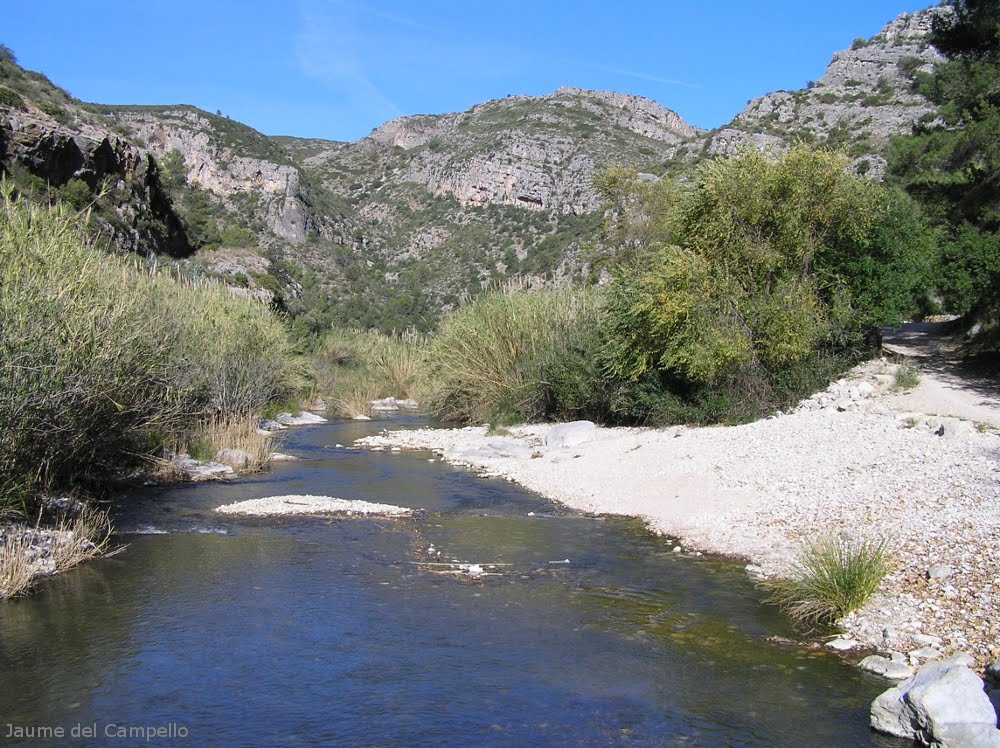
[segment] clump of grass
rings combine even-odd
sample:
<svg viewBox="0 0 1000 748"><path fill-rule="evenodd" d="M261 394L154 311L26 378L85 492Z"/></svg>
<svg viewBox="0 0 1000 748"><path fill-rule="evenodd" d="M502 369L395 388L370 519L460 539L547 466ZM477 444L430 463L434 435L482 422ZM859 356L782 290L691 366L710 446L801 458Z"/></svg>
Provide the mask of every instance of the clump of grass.
<svg viewBox="0 0 1000 748"><path fill-rule="evenodd" d="M848 613L862 607L891 568L885 540L860 539L842 536L821 537L804 545L787 578L770 579L760 585L770 593L768 601L781 607L796 623L813 629L831 625Z"/></svg>
<svg viewBox="0 0 1000 748"><path fill-rule="evenodd" d="M371 417L372 413L371 401L378 398L380 390L372 383L360 382L346 388L338 390L332 399L333 408L337 414L346 418L356 418L360 416Z"/></svg>
<svg viewBox="0 0 1000 748"><path fill-rule="evenodd" d="M258 420L255 416L229 417L222 415L210 419L200 431L198 440L201 447L213 460L219 452L225 450L234 450L245 459L234 460L239 464L231 464L233 460L222 460L240 472L258 472L266 468L275 445L275 435L260 433L258 426Z"/></svg>
<svg viewBox="0 0 1000 748"><path fill-rule="evenodd" d="M35 576L30 561L32 546L30 539L22 535L14 535L4 538L0 545L0 600L19 596L27 592L32 586Z"/></svg>
<svg viewBox="0 0 1000 748"><path fill-rule="evenodd" d="M57 527L62 536L52 543L52 556L57 571L63 571L91 558L108 554L112 531L112 526L108 512L84 506L75 516L60 521ZM120 548L110 552L115 553L120 552Z"/></svg>
<svg viewBox="0 0 1000 748"><path fill-rule="evenodd" d="M910 361L903 361L898 367L895 376L895 381L894 388L897 390L908 390L918 385L920 381L920 375L918 369Z"/></svg>
<svg viewBox="0 0 1000 748"><path fill-rule="evenodd" d="M0 600L20 596L31 590L37 580L44 572L44 567L32 562L37 551L37 532L49 532L48 545L52 568L56 572L63 571L94 557L112 555L120 551L123 547L111 549L111 523L107 512L89 507L83 507L70 516L63 516L52 528L29 528L23 531L15 527L0 536Z"/></svg>
<svg viewBox="0 0 1000 748"><path fill-rule="evenodd" d="M528 289L514 286L486 292L445 319L438 332L429 342L425 378L431 388L429 402L431 410L442 418L476 423L507 419L513 413L522 421L538 417L543 413L548 395L547 367L575 338L581 319L587 319L594 306L593 299L584 291Z"/></svg>
<svg viewBox="0 0 1000 748"><path fill-rule="evenodd" d="M373 364L380 381L386 385L389 395L401 399L406 399L411 397L419 375L423 347L427 337L411 332L397 337L381 336L376 343Z"/></svg>
<svg viewBox="0 0 1000 748"><path fill-rule="evenodd" d="M328 332L315 351L316 392L333 404L336 411L342 416L370 415L369 401L390 396L402 399L414 397L419 386L425 336L412 331L397 335L388 335L375 331L337 328Z"/></svg>

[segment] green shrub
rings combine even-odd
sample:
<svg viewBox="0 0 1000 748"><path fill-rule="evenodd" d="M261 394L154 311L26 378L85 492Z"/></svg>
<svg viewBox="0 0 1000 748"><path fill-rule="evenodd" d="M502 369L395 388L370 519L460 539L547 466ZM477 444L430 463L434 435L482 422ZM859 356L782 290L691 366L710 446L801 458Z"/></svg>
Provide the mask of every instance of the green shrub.
<svg viewBox="0 0 1000 748"><path fill-rule="evenodd" d="M606 357L611 375L634 381L655 374L683 401L700 401L721 413L744 411L749 417L798 389L804 370L865 348L878 325L899 320L914 308L928 264L931 244L912 200L846 172L845 156L798 146L776 161L755 151L704 165L693 188L683 192L668 187L662 196L640 200L648 219L632 236L648 236L634 261L619 264L605 304Z"/></svg>
<svg viewBox="0 0 1000 748"><path fill-rule="evenodd" d="M903 361L899 366L895 374L894 389L902 391L911 389L919 384L920 380L919 370L909 361Z"/></svg>
<svg viewBox="0 0 1000 748"><path fill-rule="evenodd" d="M546 375L560 369L565 377L571 377L567 357L580 328L596 322L596 301L590 293L568 289L557 291L509 287L485 292L474 302L461 307L444 320L436 335L429 340L425 378L430 388L428 404L433 412L442 418L472 422L518 420L530 420L544 415L551 406L552 395Z"/></svg>
<svg viewBox="0 0 1000 748"><path fill-rule="evenodd" d="M221 287L183 282L95 248L82 230L86 217L60 204L43 207L12 199L12 187L4 183L0 219L0 420L0 504L18 503L38 489L102 483L161 443L172 442L198 427L199 421L213 414L246 414L284 393L292 380L284 329L260 303L234 297Z"/></svg>
<svg viewBox="0 0 1000 748"><path fill-rule="evenodd" d="M891 568L885 540L852 539L839 536L820 538L805 545L788 578L766 580L761 586L770 593L769 601L781 607L798 623L814 628L831 625L848 613L860 608L869 598Z"/></svg>
<svg viewBox="0 0 1000 748"><path fill-rule="evenodd" d="M0 106L6 106L23 111L27 108L25 103L20 94L6 87L0 87Z"/></svg>

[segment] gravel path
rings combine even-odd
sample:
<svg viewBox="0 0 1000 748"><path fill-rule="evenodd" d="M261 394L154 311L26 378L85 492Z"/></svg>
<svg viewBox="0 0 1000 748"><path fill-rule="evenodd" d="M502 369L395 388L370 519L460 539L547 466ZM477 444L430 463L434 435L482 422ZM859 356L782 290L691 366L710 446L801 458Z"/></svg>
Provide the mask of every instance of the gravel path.
<svg viewBox="0 0 1000 748"><path fill-rule="evenodd" d="M850 376L805 402L793 412L738 427L647 429L598 427L589 441L572 447L548 448L543 440L551 425L514 427L506 438L488 437L484 427L393 432L358 441L363 447L433 449L450 462L469 465L485 474L504 477L575 508L592 512L641 516L657 531L680 539L684 547L745 558L753 575L782 574L804 539L837 532L887 538L897 565L868 606L843 621L845 632L866 647L907 652L933 644L940 652L969 651L981 664L1000 656L1000 561L996 552L1000 539L1000 439L995 432L955 418L935 418L890 406L895 365L879 360L855 369ZM934 573L945 578L927 580L931 567L944 567ZM912 655L911 663L934 654Z"/></svg>

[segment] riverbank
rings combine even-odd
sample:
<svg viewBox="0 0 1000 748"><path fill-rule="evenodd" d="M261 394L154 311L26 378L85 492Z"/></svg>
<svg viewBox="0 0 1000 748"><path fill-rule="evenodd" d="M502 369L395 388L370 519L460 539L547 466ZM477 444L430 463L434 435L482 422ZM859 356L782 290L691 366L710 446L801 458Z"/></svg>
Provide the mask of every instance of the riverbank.
<svg viewBox="0 0 1000 748"><path fill-rule="evenodd" d="M486 427L390 432L358 441L360 447L434 450L449 462L468 465L486 475L503 477L581 511L640 516L657 532L679 539L681 550L712 552L746 559L754 576L782 575L803 541L818 535L844 533L887 538L896 564L867 606L843 620L843 631L860 647L909 653L911 663L956 651L970 652L981 666L1000 655L1000 565L994 553L1000 539L1000 439L994 431L968 421L904 411L893 405L896 365L880 360L856 368L847 379L803 403L793 412L737 427L647 429L639 428L595 428L582 443L566 447L545 446L550 425L515 426L503 437L488 435Z"/></svg>

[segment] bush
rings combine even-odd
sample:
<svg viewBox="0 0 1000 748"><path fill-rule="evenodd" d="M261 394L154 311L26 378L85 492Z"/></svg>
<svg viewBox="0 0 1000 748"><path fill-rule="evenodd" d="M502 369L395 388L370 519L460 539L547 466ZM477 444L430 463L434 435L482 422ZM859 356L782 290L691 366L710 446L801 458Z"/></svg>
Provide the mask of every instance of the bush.
<svg viewBox="0 0 1000 748"><path fill-rule="evenodd" d="M221 287L183 282L95 249L80 229L86 218L60 204L43 208L12 199L12 187L4 184L0 216L0 424L0 504L23 502L36 490L102 483L162 443L175 441L196 428L200 420L216 414L247 414L287 391L292 375L288 362L289 348L281 324L259 303L234 297Z"/></svg>
<svg viewBox="0 0 1000 748"><path fill-rule="evenodd" d="M796 392L805 370L870 346L879 325L900 320L914 308L925 277L932 244L911 200L846 172L847 159L839 154L797 147L777 161L755 151L704 165L693 188L684 192L666 187L667 199L643 200L649 243L634 261L620 264L608 292L605 319L609 373L633 381L655 374L683 401L700 401L720 413L760 414L762 405L780 404L780 394Z"/></svg>
<svg viewBox="0 0 1000 748"><path fill-rule="evenodd" d="M885 540L850 539L840 536L821 538L805 545L788 578L768 580L761 584L770 594L769 601L781 607L798 623L814 628L831 625L846 614L859 608L866 602L890 569Z"/></svg>
<svg viewBox="0 0 1000 748"><path fill-rule="evenodd" d="M597 304L592 294L570 289L555 291L510 286L485 292L475 302L461 307L445 319L436 335L429 342L425 377L430 387L429 406L436 415L446 419L473 422L536 419L549 412L560 391L566 393L574 376L573 345L579 338L579 331L597 323ZM555 371L563 376L558 390L551 390L552 383L545 377Z"/></svg>

